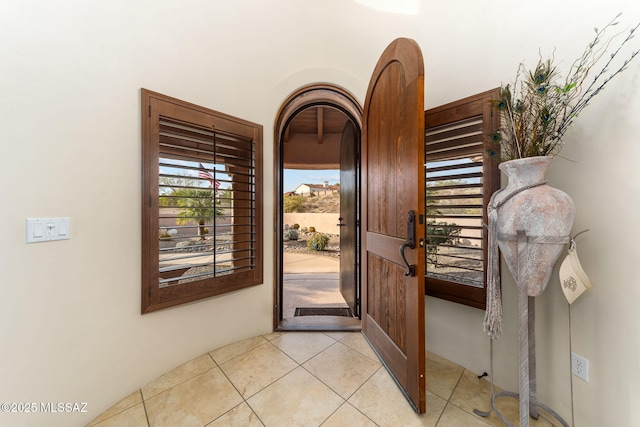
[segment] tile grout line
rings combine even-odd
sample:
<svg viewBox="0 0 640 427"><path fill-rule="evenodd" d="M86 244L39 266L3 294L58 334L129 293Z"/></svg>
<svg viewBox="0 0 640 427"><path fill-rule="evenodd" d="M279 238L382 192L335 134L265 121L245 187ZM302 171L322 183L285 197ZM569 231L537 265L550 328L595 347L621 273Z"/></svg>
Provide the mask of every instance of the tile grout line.
<svg viewBox="0 0 640 427"><path fill-rule="evenodd" d="M367 378L368 379L362 383L349 397L349 400L354 395L369 381L381 370L379 369L387 369L382 364ZM348 403L356 410L376 425L378 426L378 424L374 421L366 414L359 409L359 408L354 405L349 403L348 399L344 402Z"/></svg>
<svg viewBox="0 0 640 427"><path fill-rule="evenodd" d="M374 424L374 425L379 426L376 422L371 419L370 417L348 401L352 397L369 381L378 373L380 369L384 368L384 366L379 359L373 359L359 350L341 342L350 335L347 335L340 340L336 340L336 344L339 343L351 350L354 351L362 356L379 364L378 368L359 386L358 386L354 392L350 394L348 398L344 399L343 403L334 413L341 407L348 404L363 416ZM342 398L335 390L327 385L328 387ZM363 334L360 331L359 334ZM323 421L326 422L327 420Z"/></svg>
<svg viewBox="0 0 640 427"><path fill-rule="evenodd" d="M302 365L299 366L311 375L337 395L343 400L342 404L325 419L320 426L323 424L344 405L348 404L360 413L365 417L372 422L377 425L374 421L356 407L347 401L370 380L383 366L379 366L361 385L357 387L355 391L350 394L346 399L330 386L307 369ZM336 341L336 342L310 359L305 362L306 363L340 342L341 341ZM351 350L356 351L355 348ZM351 348L345 345L346 347Z"/></svg>
<svg viewBox="0 0 640 427"><path fill-rule="evenodd" d="M151 396L147 399L145 399L141 388L139 389L141 396L143 405L147 419L148 426L151 427L146 406L146 400L150 399L170 390L193 379L200 375L204 374L216 368L218 368L223 375L238 393L238 394L260 421L264 426L264 424L260 418L251 407L240 391L223 370L220 364L216 361L211 352L217 350L217 348L206 353L214 364L214 366L187 379ZM265 342L242 353L224 362L223 364L235 359L259 347L267 344L271 344L271 342L265 338ZM242 404L242 402L222 414L206 424L207 426L216 420ZM173 369L175 369L185 364L183 364ZM258 393L256 391L252 396ZM278 348L272 344L276 349Z"/></svg>
<svg viewBox="0 0 640 427"><path fill-rule="evenodd" d="M264 426L266 425L260 417L251 406L248 400L259 393L299 368L301 368L307 372L335 393L341 398L343 398L338 393L319 379L305 368L301 364L295 360L284 351L278 347L269 340L264 339L270 344L279 351L295 363L298 366L287 372L266 386L247 398L242 395L235 385L221 368L221 370L225 376L238 392L240 396L252 412ZM326 336L334 340L334 343L314 356L308 359L303 364L307 362L339 342L340 341L323 333ZM340 408L347 401L343 399L343 402L336 410ZM333 413L323 421L324 424L327 420ZM217 418L224 416L228 411Z"/></svg>
<svg viewBox="0 0 640 427"><path fill-rule="evenodd" d="M141 402L124 408L123 409L96 423L95 424L95 419L103 415L107 411L111 409L111 407L102 413L95 417L86 424L85 423L85 427L99 427L100 425L116 416L121 414L141 404L142 404L145 411L145 415L147 419L147 424L149 427L148 415L147 417L146 407L144 404L144 400L142 397L142 392L141 387L135 390L140 394ZM135 393L135 391L130 393L131 394Z"/></svg>
<svg viewBox="0 0 640 427"><path fill-rule="evenodd" d="M365 354L359 350L347 344L341 342L342 340L339 341L339 342L349 348L355 351L369 359L381 364L382 364L381 360L377 355L373 349L371 349L376 357L374 358L373 358L369 355ZM353 332L358 334L363 335L362 334L361 330L360 332ZM366 339L365 340L366 344L370 346L370 345Z"/></svg>
<svg viewBox="0 0 640 427"><path fill-rule="evenodd" d="M486 421L488 418L481 417L474 413L468 411L452 402L451 403L451 399L454 395L455 391L460 384L464 375L465 371L469 371L472 374L478 376L474 372L467 369L468 368L463 368L463 370L451 394L451 395L447 401L447 405L451 404L458 409L466 413L471 415L475 418L485 423L488 427L492 427L494 425ZM445 408L446 410L446 405ZM443 412L444 414L444 409ZM437 427L437 423L436 426Z"/></svg>
<svg viewBox="0 0 640 427"><path fill-rule="evenodd" d="M455 392L455 391L460 384L461 381L465 370L465 368L463 368L459 377L456 382L455 386L452 389L449 395L445 401L446 403L439 415L434 426L434 427L438 427L438 426L447 407L450 404L458 408L456 405L451 402L451 399ZM430 392L436 396L441 398L439 395L431 391Z"/></svg>
<svg viewBox="0 0 640 427"><path fill-rule="evenodd" d="M263 426L265 426L265 424L257 413L256 413L247 400L238 389L221 367L220 366L220 370L229 383L233 386L242 400L242 402L222 414L218 417L211 421L207 424L205 426L210 424L227 414L232 410L240 406L244 402L251 411L258 419ZM264 389L264 388L250 396L249 398L255 395ZM246 354L246 352L242 354ZM274 383L268 384L270 385Z"/></svg>
<svg viewBox="0 0 640 427"><path fill-rule="evenodd" d="M464 372L468 369L464 368L463 368L459 377L448 398L447 397L447 402L451 402L450 401L454 394L457 388L460 384L464 376Z"/></svg>
<svg viewBox="0 0 640 427"><path fill-rule="evenodd" d="M151 399L167 391L172 389L193 379L200 375L206 373L215 368L220 368L219 364L218 364L210 353L211 352L206 352L186 362L181 364L159 376L155 379L144 385L147 385L156 381L163 376L187 364L207 354L214 364L214 366L201 372L199 372L171 386L145 398L144 394L142 390L144 386L139 388L142 400L143 401Z"/></svg>
<svg viewBox="0 0 640 427"><path fill-rule="evenodd" d="M218 366L219 366L237 358L244 355L249 352L266 344L271 344L271 341L261 336L264 340L264 342L257 345L241 353L236 355L229 359L224 361L225 362L219 363L217 362L214 357L211 353L223 348L227 346L220 347L215 349L208 352L207 353L212 359L214 363Z"/></svg>
<svg viewBox="0 0 640 427"><path fill-rule="evenodd" d="M145 413L145 417L147 424L148 427L151 427L149 416L144 398L143 397L142 390L140 387L139 391L142 402L143 408Z"/></svg>
<svg viewBox="0 0 640 427"><path fill-rule="evenodd" d="M300 367L303 369L322 384L341 398L344 402L328 417L322 422L324 423L334 413L342 406L342 404L346 403L348 398L346 399L330 386L303 365L319 356L330 348L338 344L340 342L331 337L330 337L336 341L328 347L318 353L304 362L304 364L300 364Z"/></svg>

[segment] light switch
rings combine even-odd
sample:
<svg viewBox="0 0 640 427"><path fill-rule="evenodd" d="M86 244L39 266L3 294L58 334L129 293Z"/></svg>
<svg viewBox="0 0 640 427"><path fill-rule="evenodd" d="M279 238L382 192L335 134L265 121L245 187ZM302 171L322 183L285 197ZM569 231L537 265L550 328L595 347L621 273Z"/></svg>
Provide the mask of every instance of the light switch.
<svg viewBox="0 0 640 427"><path fill-rule="evenodd" d="M64 240L70 238L70 218L66 217L61 218L27 218L26 223L26 242L29 243L57 240Z"/></svg>
<svg viewBox="0 0 640 427"><path fill-rule="evenodd" d="M32 237L36 238L43 237L43 228L41 223L35 223L33 226Z"/></svg>
<svg viewBox="0 0 640 427"><path fill-rule="evenodd" d="M69 233L67 232L68 226L68 222L64 221L65 219L69 220L67 219L69 218L62 218L62 221L59 222L58 227L58 235L61 236L65 236Z"/></svg>

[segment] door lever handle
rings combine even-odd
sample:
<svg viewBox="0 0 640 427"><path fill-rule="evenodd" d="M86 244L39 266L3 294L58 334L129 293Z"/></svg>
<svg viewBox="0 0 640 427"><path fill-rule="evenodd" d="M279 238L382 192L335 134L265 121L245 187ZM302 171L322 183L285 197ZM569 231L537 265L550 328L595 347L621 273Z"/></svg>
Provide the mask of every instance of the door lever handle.
<svg viewBox="0 0 640 427"><path fill-rule="evenodd" d="M415 212L412 210L407 213L407 239L400 247L400 254L408 270L404 274L404 276L415 276L416 265L410 265L407 260L404 252L406 248L415 249Z"/></svg>

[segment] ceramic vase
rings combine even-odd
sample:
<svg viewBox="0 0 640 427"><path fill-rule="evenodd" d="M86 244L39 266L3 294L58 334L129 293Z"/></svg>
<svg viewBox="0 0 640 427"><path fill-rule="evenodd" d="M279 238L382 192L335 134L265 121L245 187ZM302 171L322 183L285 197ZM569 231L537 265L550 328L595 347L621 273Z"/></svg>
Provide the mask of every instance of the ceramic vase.
<svg viewBox="0 0 640 427"><path fill-rule="evenodd" d="M572 199L564 192L546 184L536 185L545 181L545 173L554 158L550 157L531 157L503 162L499 166L508 179L508 185L494 196L494 203L499 205L497 227L499 247L513 276L520 287L526 286L528 296L538 296L543 292L548 283L554 267L566 244L562 239L568 237L573 225L575 214L575 206ZM517 242L513 238L519 230L524 230L529 240L526 244L524 255L519 264ZM527 190L517 192L523 188Z"/></svg>

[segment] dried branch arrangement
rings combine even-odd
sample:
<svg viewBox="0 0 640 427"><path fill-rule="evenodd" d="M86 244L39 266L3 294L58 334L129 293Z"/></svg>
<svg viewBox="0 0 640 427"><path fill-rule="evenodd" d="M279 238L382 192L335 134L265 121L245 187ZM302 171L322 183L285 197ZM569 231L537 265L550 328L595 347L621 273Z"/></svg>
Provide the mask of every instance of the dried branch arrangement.
<svg viewBox="0 0 640 427"><path fill-rule="evenodd" d="M500 99L492 101L493 105L501 113L502 125L499 132L491 135L492 139L501 145L502 153L492 152L488 155L500 155L505 160L537 156L555 155L562 149L562 137L580 113L605 87L613 78L626 69L629 63L639 54L640 50L633 50L623 61L620 57L626 45L633 39L640 23L631 28L610 36L608 34L618 23L619 14L602 29L595 29L596 36L587 46L581 56L572 63L570 74L563 80L559 75L554 56L543 61L542 56L533 70L527 70L524 63L520 64L514 82L501 87ZM615 48L611 49L620 37L624 37ZM594 75L593 79L588 80L590 75ZM600 66L599 72L594 71Z"/></svg>

